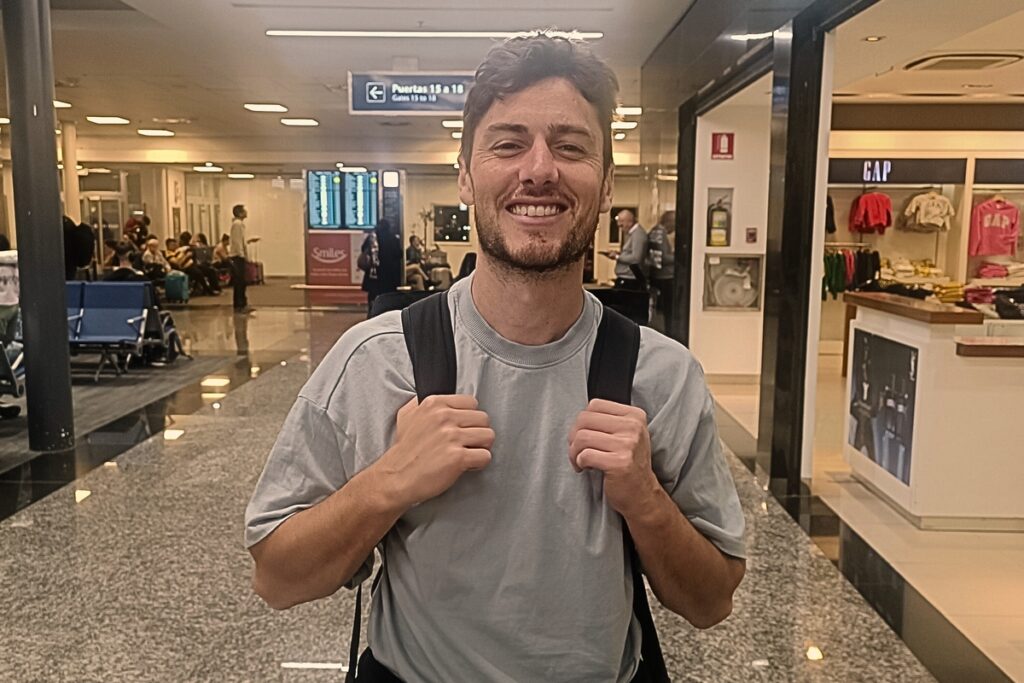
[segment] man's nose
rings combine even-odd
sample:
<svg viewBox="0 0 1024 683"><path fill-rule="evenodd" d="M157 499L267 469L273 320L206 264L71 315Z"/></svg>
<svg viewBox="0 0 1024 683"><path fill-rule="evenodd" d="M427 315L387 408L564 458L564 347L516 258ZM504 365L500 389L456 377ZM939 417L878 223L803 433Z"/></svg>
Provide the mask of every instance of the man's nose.
<svg viewBox="0 0 1024 683"><path fill-rule="evenodd" d="M528 185L541 186L558 183L558 168L553 154L546 141L542 138L537 138L531 148L523 158L523 162L520 168L519 179L522 185Z"/></svg>

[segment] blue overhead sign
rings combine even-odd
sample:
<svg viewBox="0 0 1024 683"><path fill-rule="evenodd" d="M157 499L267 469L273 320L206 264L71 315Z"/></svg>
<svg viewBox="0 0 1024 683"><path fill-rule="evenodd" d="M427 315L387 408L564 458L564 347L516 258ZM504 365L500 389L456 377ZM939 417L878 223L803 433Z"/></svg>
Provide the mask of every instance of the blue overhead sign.
<svg viewBox="0 0 1024 683"><path fill-rule="evenodd" d="M473 82L473 73L445 73L441 74L376 72L372 73L353 73L349 72L349 97L350 113L356 115L461 115L465 104L466 96Z"/></svg>

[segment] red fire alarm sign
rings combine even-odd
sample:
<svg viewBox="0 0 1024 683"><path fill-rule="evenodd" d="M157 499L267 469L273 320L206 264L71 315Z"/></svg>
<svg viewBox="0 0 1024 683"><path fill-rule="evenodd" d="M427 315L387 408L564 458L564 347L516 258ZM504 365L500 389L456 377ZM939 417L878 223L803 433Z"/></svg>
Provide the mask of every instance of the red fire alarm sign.
<svg viewBox="0 0 1024 683"><path fill-rule="evenodd" d="M727 133L712 133L712 145L711 158L718 160L730 160L734 159L734 142L735 134L731 132Z"/></svg>

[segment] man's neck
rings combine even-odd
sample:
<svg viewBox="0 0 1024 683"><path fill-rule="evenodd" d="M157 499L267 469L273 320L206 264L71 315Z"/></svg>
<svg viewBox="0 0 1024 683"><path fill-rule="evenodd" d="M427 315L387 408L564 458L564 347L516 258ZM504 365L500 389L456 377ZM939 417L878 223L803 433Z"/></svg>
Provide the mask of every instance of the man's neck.
<svg viewBox="0 0 1024 683"><path fill-rule="evenodd" d="M481 253L478 266L473 275L471 293L476 308L485 321L503 338L524 345L541 345L561 339L580 316L584 300L582 284L582 261L568 269L538 277L511 272L495 264Z"/></svg>

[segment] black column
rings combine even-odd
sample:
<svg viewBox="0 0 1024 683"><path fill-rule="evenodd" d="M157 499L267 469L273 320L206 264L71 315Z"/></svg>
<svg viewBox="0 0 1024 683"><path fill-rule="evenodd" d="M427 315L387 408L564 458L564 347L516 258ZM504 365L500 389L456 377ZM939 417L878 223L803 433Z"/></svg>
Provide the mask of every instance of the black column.
<svg viewBox="0 0 1024 683"><path fill-rule="evenodd" d="M23 320L27 402L30 449L42 451L63 450L74 446L73 420L67 324L65 304L62 220L58 180L53 102L54 84L48 0L3 0L2 6L13 169L13 178L20 280L20 302Z"/></svg>
<svg viewBox="0 0 1024 683"><path fill-rule="evenodd" d="M758 461L769 474L775 495L796 495L800 494L808 323L813 229L822 70L825 36L817 17L806 11L775 33L768 219Z"/></svg>
<svg viewBox="0 0 1024 683"><path fill-rule="evenodd" d="M693 219L696 151L697 98L691 98L679 108L678 117L679 135L678 144L677 167L675 246L672 309L669 319L668 335L685 345L689 344L691 284L693 267L702 267L702 264L695 266L692 262L694 231Z"/></svg>

